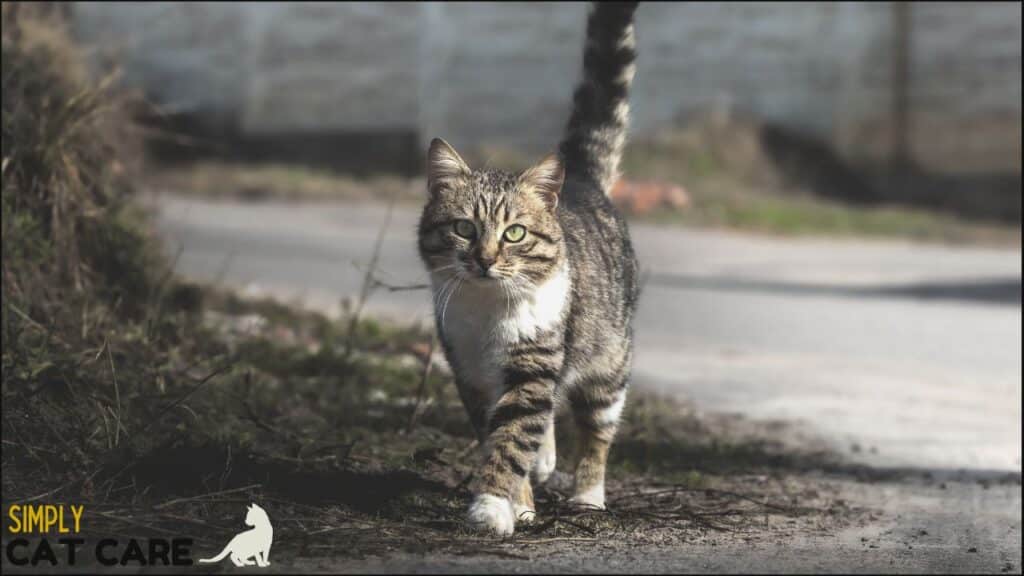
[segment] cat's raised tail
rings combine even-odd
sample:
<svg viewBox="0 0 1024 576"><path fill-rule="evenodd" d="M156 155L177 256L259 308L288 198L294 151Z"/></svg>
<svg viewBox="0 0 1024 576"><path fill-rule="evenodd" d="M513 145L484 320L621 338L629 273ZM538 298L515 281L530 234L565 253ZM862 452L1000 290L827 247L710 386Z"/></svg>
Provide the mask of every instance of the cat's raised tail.
<svg viewBox="0 0 1024 576"><path fill-rule="evenodd" d="M619 176L618 167L625 143L629 112L628 94L635 72L636 44L634 28L634 14L637 2L595 2L587 22L583 62L583 76L574 94L573 109L560 150L566 169L566 175L591 183L607 196Z"/></svg>

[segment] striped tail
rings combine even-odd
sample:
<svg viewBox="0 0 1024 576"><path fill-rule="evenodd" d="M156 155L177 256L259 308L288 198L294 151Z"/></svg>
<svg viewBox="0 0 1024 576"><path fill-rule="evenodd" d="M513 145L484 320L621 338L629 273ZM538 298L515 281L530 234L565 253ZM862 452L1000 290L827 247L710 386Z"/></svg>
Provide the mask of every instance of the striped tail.
<svg viewBox="0 0 1024 576"><path fill-rule="evenodd" d="M566 169L567 176L591 182L607 196L619 176L618 168L625 142L629 111L628 94L635 72L636 49L633 16L637 2L597 2L588 18L583 63L583 78L574 95L573 109L560 150Z"/></svg>

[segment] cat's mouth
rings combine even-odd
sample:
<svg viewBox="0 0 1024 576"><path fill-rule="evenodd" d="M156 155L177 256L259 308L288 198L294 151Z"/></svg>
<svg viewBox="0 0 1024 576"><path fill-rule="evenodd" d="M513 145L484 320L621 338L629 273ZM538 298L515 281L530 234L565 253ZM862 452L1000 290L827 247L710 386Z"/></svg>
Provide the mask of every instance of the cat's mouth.
<svg viewBox="0 0 1024 576"><path fill-rule="evenodd" d="M486 285L495 284L504 281L504 277L492 271L484 272L476 271L476 272L469 274L467 279L473 282Z"/></svg>
<svg viewBox="0 0 1024 576"><path fill-rule="evenodd" d="M509 277L499 271L492 268L488 270L484 271L478 268L472 269L464 269L463 276L466 282L479 286L496 287L509 281Z"/></svg>
<svg viewBox="0 0 1024 576"><path fill-rule="evenodd" d="M487 269L474 265L468 265L463 264L460 271L462 276L466 281L483 284L492 284L506 280L506 275L493 267Z"/></svg>

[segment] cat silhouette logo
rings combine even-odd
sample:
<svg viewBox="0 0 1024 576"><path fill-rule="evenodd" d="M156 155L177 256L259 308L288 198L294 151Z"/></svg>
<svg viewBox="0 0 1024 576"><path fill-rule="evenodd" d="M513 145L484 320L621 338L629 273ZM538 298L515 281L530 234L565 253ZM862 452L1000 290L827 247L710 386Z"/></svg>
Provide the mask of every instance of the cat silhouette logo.
<svg viewBox="0 0 1024 576"><path fill-rule="evenodd" d="M235 565L240 567L256 565L260 567L266 567L270 565L269 554L273 538L273 529L266 511L253 502L247 509L245 524L254 527L237 535L224 547L221 553L212 558L198 560L199 563L216 563L228 556Z"/></svg>

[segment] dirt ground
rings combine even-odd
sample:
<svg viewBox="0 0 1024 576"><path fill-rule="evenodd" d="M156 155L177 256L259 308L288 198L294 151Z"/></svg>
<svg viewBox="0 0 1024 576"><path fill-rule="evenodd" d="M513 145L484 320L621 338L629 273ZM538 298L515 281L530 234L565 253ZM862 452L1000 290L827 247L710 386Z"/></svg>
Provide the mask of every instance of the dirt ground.
<svg viewBox="0 0 1024 576"><path fill-rule="evenodd" d="M566 507L572 458L572 426L559 426L559 471L537 493L537 521L505 539L473 533L462 522L470 494L465 488L478 453L450 377L425 331L357 321L358 344L345 353L345 324L275 303L206 297L205 323L236 363L166 417L162 439L147 451L114 455L115 471L59 487L23 476L33 470L14 456L21 447L5 435L4 504L28 501L85 505L82 536L89 544L103 538L193 538L192 559L214 556L243 526L244 507L254 501L267 510L275 531L269 572L846 572L1020 572L1020 474L879 469L850 464L792 423L752 421L737 415L700 413L692 404L639 391L632 396L609 463L608 511L579 511ZM5 572L175 571L173 567L132 565L104 569L87 554L74 566L3 567ZM238 570L226 560L189 569L216 572ZM10 413L7 425L17 427L17 412ZM126 428L137 431L141 424L128 419Z"/></svg>
<svg viewBox="0 0 1024 576"><path fill-rule="evenodd" d="M658 544L641 543L627 537L591 542L568 542L534 545L511 542L494 551L465 555L452 553L430 554L397 553L362 559L301 559L280 569L313 572L406 573L723 573L1020 573L1020 523L1011 510L1020 508L1020 485L1004 484L982 488L978 481L938 482L917 477L864 484L858 481L815 478L800 479L814 486L827 486L834 498L844 500L844 510L829 508L798 520L766 514L763 524L752 521L748 526L721 532L709 532ZM982 490L996 493L984 495L996 505L982 509L953 509L937 515L922 512L938 501L979 500Z"/></svg>
<svg viewBox="0 0 1024 576"><path fill-rule="evenodd" d="M233 474L243 470L245 486L150 504L87 506L85 538L188 535L195 538L194 558L213 556L242 526L240 510L251 500L262 504L271 516L276 536L267 573L320 572L368 573L743 572L909 572L1020 573L1020 475L877 470L844 465L823 454L777 450L793 438L729 418L701 422L703 433L713 433L716 440L685 455L695 464L689 471L629 472L629 459L620 455L612 471L608 511L578 512L564 507L568 477L562 470L537 494L538 520L506 540L468 532L460 521L469 494L461 487L468 469L456 448L414 452L403 467L385 470L354 457L348 464L295 467L291 462L235 460ZM217 456L192 450L170 466L211 467ZM731 435L740 447L727 458L736 464L730 466L713 446ZM228 572L239 570L225 560L221 565L195 566L189 570ZM103 570L137 572L166 569L129 567ZM88 562L73 571L91 571L100 568ZM695 422L681 419L676 423L689 429ZM7 566L5 572L28 572Z"/></svg>
<svg viewBox="0 0 1024 576"><path fill-rule="evenodd" d="M208 298L205 322L233 352L236 364L205 396L197 393L182 404L189 408L169 417L179 430L148 453L138 454L114 478L39 498L40 486L16 477L23 467L5 468L5 503L28 500L86 505L82 535L88 543L103 538L193 538L192 559L214 556L243 526L244 507L254 501L266 509L275 530L269 572L725 572L864 571L1020 572L1020 475L884 470L849 464L791 423L752 421L737 415L700 413L689 403L639 392L632 396L609 463L608 511L578 511L565 506L571 481L572 427L559 426L559 471L537 493L538 520L505 539L473 533L462 522L470 495L465 488L478 453L450 378L427 332L379 325L367 320L357 323L360 339L347 360L338 341L346 324L270 302ZM160 566L102 568L87 555L75 568L51 567L53 572L129 571L174 571ZM238 570L226 561L189 569L214 572ZM4 572L38 572L46 566L20 568L5 564ZM346 372L340 381L324 374Z"/></svg>

